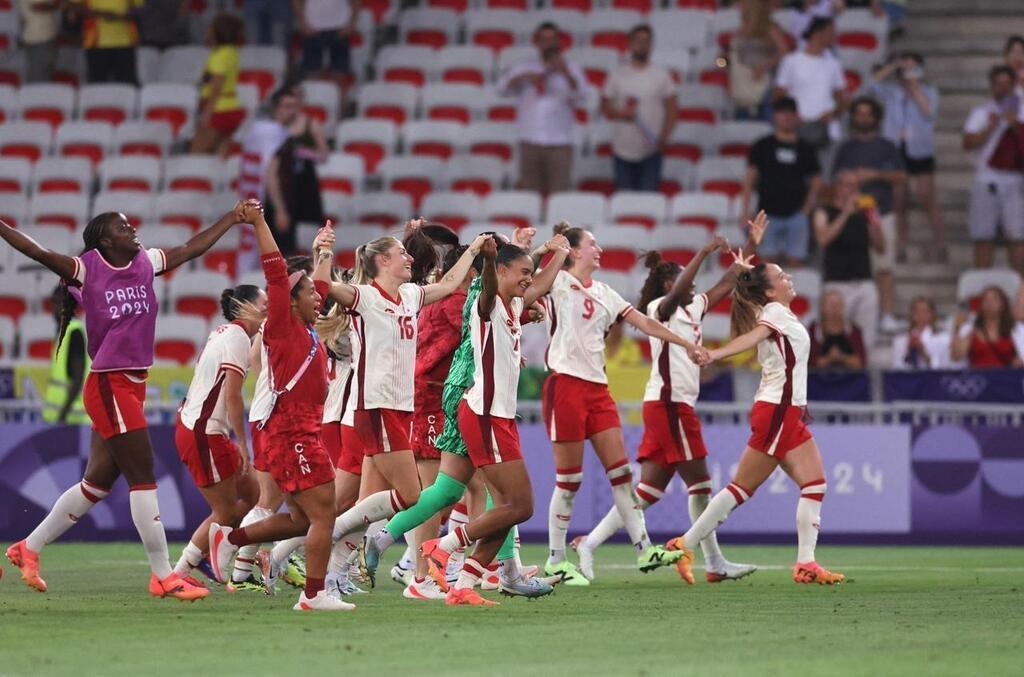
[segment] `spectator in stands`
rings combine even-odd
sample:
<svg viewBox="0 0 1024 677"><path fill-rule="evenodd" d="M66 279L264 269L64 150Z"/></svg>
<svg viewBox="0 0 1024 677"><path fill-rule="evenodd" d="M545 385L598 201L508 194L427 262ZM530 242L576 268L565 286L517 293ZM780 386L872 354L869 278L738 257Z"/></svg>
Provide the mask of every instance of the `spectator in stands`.
<svg viewBox="0 0 1024 677"><path fill-rule="evenodd" d="M216 15L211 23L207 40L211 47L200 85L200 111L196 131L190 146L190 153L218 153L224 158L228 157L234 133L245 119L246 111L238 99L236 88L240 70L240 47L244 40L244 26L238 15L221 13Z"/></svg>
<svg viewBox="0 0 1024 677"><path fill-rule="evenodd" d="M1018 355L1024 356L1024 284L1020 284L1015 299L1013 309L1013 314L1015 322L1013 333L1013 339Z"/></svg>
<svg viewBox="0 0 1024 677"><path fill-rule="evenodd" d="M1024 158L1019 147L1017 134L1024 119L1024 106L1021 98L1015 91L1016 74L1009 66L1001 65L990 69L989 78L992 99L973 108L965 124L962 140L963 148L968 151L975 151L976 174L970 200L968 226L974 245L974 266L980 268L992 267L994 260L994 243L997 227L1001 224L1004 237L1008 242L1011 264L1018 272L1024 272Z"/></svg>
<svg viewBox="0 0 1024 677"><path fill-rule="evenodd" d="M629 32L630 59L609 75L601 103L603 116L615 122L612 141L615 181L617 190L657 191L660 185L664 147L675 124L677 116L676 86L667 68L649 63L653 35L649 25L638 25Z"/></svg>
<svg viewBox="0 0 1024 677"><path fill-rule="evenodd" d="M808 328L811 341L809 366L817 368L864 369L866 362L865 347L860 329L845 318L844 298L836 289L829 289L820 298L820 319L812 322Z"/></svg>
<svg viewBox="0 0 1024 677"><path fill-rule="evenodd" d="M874 347L878 325L878 291L872 276L872 252L883 252L887 244L878 219L870 217L861 204L865 198L860 192L860 180L856 171L839 171L835 178L833 196L830 204L815 211L813 221L816 242L823 250L823 279L827 290L837 290L843 298L846 317L861 329L865 346Z"/></svg>
<svg viewBox="0 0 1024 677"><path fill-rule="evenodd" d="M729 92L736 111L736 119L750 119L769 120L771 116L771 88L772 76L781 59L790 50L784 31L772 21L770 8L765 0L743 0L739 3L740 17L740 26L732 36L728 46Z"/></svg>
<svg viewBox="0 0 1024 677"><path fill-rule="evenodd" d="M904 53L873 73L869 91L883 103L885 113L882 128L883 136L898 146L915 193L928 214L934 236L926 253L930 256L933 252L941 263L947 261L945 223L938 205L935 187L935 125L939 102L939 89L924 81L924 62L921 54ZM897 224L896 252L898 259L904 260L908 231L908 191L897 188L894 195Z"/></svg>
<svg viewBox="0 0 1024 677"><path fill-rule="evenodd" d="M55 72L57 53L57 41L61 20L61 0L19 0L19 12L21 23L20 45L24 48L27 65L26 78L27 83L47 82L51 81Z"/></svg>
<svg viewBox="0 0 1024 677"><path fill-rule="evenodd" d="M893 212L894 190L906 183L906 174L899 151L893 143L880 135L879 130L884 111L878 101L862 96L850 105L850 137L839 146L834 157L833 174L843 170L853 170L859 178L861 191L874 199L874 207L884 235L885 247L873 255L873 266L879 290L882 331L894 333L900 328L894 316L894 292L893 269L895 263L896 243L895 216Z"/></svg>
<svg viewBox="0 0 1024 677"><path fill-rule="evenodd" d="M139 26L142 44L162 50L174 46L185 44L190 40L188 15L190 3L188 0L146 0L139 18Z"/></svg>
<svg viewBox="0 0 1024 677"><path fill-rule="evenodd" d="M284 0L243 0L242 11L246 26L246 34L248 42L252 44L277 46L287 49L292 30L294 20L291 3Z"/></svg>
<svg viewBox="0 0 1024 677"><path fill-rule="evenodd" d="M801 123L799 130L800 137L821 151L827 148L832 141L839 138L838 118L841 114L845 105L845 81L840 64L829 50L835 41L835 30L832 20L827 18L815 18L804 33L806 44L802 49L788 54L782 60L777 73L775 87L775 98L788 95L796 100Z"/></svg>
<svg viewBox="0 0 1024 677"><path fill-rule="evenodd" d="M62 325L64 329L63 341L54 341L51 357L50 376L44 396L42 416L44 422L81 425L90 423L83 401L83 386L91 364L87 349L85 314L74 295L65 284L60 284L51 296L57 328L56 334L59 339Z"/></svg>
<svg viewBox="0 0 1024 677"><path fill-rule="evenodd" d="M143 0L72 0L72 13L78 12L83 17L83 48L86 60L86 78L89 83L122 83L137 85L136 49L140 40L136 20L142 8Z"/></svg>
<svg viewBox="0 0 1024 677"><path fill-rule="evenodd" d="M910 327L908 332L898 335L893 339L891 368L896 369L941 369L948 368L951 348L951 338L948 332L939 330L935 305L931 300L923 296L918 296L910 304Z"/></svg>
<svg viewBox="0 0 1024 677"><path fill-rule="evenodd" d="M306 75L336 82L340 92L344 91L351 73L351 38L355 34L359 12L362 6L362 0L292 0L293 8L303 34L302 57L302 68Z"/></svg>
<svg viewBox="0 0 1024 677"><path fill-rule="evenodd" d="M968 314L962 309L956 317L953 334L951 356L954 362L966 359L971 368L1018 368L1024 366L1013 340L1014 319L1006 292L998 286L991 286L984 289L980 297L979 307L973 323L968 324Z"/></svg>
<svg viewBox="0 0 1024 677"><path fill-rule="evenodd" d="M1013 35L1008 38L1004 48L1004 57L1006 64L1012 69L1016 76L1018 95L1024 95L1024 36L1020 35Z"/></svg>
<svg viewBox="0 0 1024 677"><path fill-rule="evenodd" d="M789 33L798 38L798 48L803 48L807 30L816 19L832 19L841 12L845 7L843 0L796 0L796 10L792 15Z"/></svg>
<svg viewBox="0 0 1024 677"><path fill-rule="evenodd" d="M586 102L588 86L584 73L576 64L569 61L562 54L559 28L554 23L544 22L534 31L533 42L539 54L513 66L502 75L498 83L498 90L503 96L517 96L517 123L520 149L519 188L547 194L569 190L573 153L574 108Z"/></svg>
<svg viewBox="0 0 1024 677"><path fill-rule="evenodd" d="M809 234L809 216L816 205L821 184L820 169L815 148L798 138L799 121L796 102L790 97L782 97L775 102L773 111L774 133L755 142L750 151L742 194L741 227L745 228L757 210L765 211L772 226L766 231L764 240L759 247L759 254L768 260L785 261L785 267L800 265L808 256ZM751 197L755 190L760 201L756 210L751 209Z"/></svg>

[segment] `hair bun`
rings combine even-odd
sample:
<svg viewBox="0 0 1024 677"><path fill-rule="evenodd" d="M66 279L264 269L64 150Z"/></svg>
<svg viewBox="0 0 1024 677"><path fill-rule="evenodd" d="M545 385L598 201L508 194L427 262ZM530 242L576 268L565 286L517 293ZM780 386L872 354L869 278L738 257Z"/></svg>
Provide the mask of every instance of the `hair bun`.
<svg viewBox="0 0 1024 677"><path fill-rule="evenodd" d="M656 250L649 250L644 256L643 263L646 268L652 270L658 267L663 261L660 251Z"/></svg>
<svg viewBox="0 0 1024 677"><path fill-rule="evenodd" d="M225 288L222 292L220 299L220 306L224 317L230 321L235 319L237 307L235 302L234 289L232 288Z"/></svg>
<svg viewBox="0 0 1024 677"><path fill-rule="evenodd" d="M561 220L553 226L553 235L565 235L572 227L569 222L565 220Z"/></svg>

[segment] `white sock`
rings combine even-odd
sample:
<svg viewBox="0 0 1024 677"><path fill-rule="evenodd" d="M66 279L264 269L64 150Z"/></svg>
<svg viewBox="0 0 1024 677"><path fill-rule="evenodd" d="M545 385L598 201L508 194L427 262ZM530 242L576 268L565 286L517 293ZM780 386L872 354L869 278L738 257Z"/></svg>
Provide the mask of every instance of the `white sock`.
<svg viewBox="0 0 1024 677"><path fill-rule="evenodd" d="M518 529L518 525L514 525L512 528L514 535L514 558L517 568L522 569L522 561L520 556L521 550L521 543Z"/></svg>
<svg viewBox="0 0 1024 677"><path fill-rule="evenodd" d="M149 560L152 571L161 581L171 573L167 543L164 528L160 518L156 484L144 484L131 487L129 497L131 515Z"/></svg>
<svg viewBox="0 0 1024 677"><path fill-rule="evenodd" d="M83 479L80 483L69 488L55 502L49 513L25 539L27 548L37 553L46 545L57 539L81 519L95 504L109 495L109 490L98 487Z"/></svg>
<svg viewBox="0 0 1024 677"><path fill-rule="evenodd" d="M712 483L710 477L705 477L688 486L688 508L691 524L695 523L710 503L711 497ZM714 571L719 570L724 564L725 560L718 545L716 533L713 531L700 542L706 567Z"/></svg>
<svg viewBox="0 0 1024 677"><path fill-rule="evenodd" d="M820 526L820 517L823 499L826 491L827 485L824 479L819 479L801 486L801 497L798 502L796 515L798 538L798 550L797 561L803 563L815 561L815 552Z"/></svg>
<svg viewBox="0 0 1024 677"><path fill-rule="evenodd" d="M300 536L276 542L270 553L271 561L275 567L281 566L286 562L293 552L303 545L305 541L305 536Z"/></svg>
<svg viewBox="0 0 1024 677"><path fill-rule="evenodd" d="M232 576L232 581L239 582L246 580L251 574L260 545L256 543L240 547L236 556ZM255 505L246 515L241 522L239 527L245 527L274 515L273 511Z"/></svg>
<svg viewBox="0 0 1024 677"><path fill-rule="evenodd" d="M486 573L487 569L472 557L468 557L461 571L454 587L457 589L463 589L465 588L472 589Z"/></svg>
<svg viewBox="0 0 1024 677"><path fill-rule="evenodd" d="M415 561L416 543L414 533L411 531L405 535L407 546L399 562L400 567L407 570L415 568ZM378 546L379 546L383 534L387 533L387 529L383 529L377 536Z"/></svg>
<svg viewBox="0 0 1024 677"><path fill-rule="evenodd" d="M521 564L518 560L518 556L499 561L501 580L510 583L517 581L522 577L522 569Z"/></svg>
<svg viewBox="0 0 1024 677"><path fill-rule="evenodd" d="M726 488L718 492L712 499L684 536L684 545L691 550L699 544L721 524L736 507L749 499L752 493L732 481Z"/></svg>
<svg viewBox="0 0 1024 677"><path fill-rule="evenodd" d="M471 542L466 532L466 527L461 525L454 530L450 532L440 539L438 547L447 552L452 553L458 548L466 548ZM469 559L465 560L468 566Z"/></svg>
<svg viewBox="0 0 1024 677"><path fill-rule="evenodd" d="M604 517L585 538L585 545L591 549L595 549L602 544L616 532L623 527L623 521L617 508L613 506ZM663 497L664 491L642 482L636 486L636 495L640 508L645 510Z"/></svg>
<svg viewBox="0 0 1024 677"><path fill-rule="evenodd" d="M615 507L621 518L624 526L635 549L639 553L650 547L651 542L647 532L643 511L633 490L631 470L627 460L623 460L606 471L606 475L611 483L612 495Z"/></svg>
<svg viewBox="0 0 1024 677"><path fill-rule="evenodd" d="M574 500L582 481L582 466L556 469L556 486L552 494L549 506L549 554L548 563L557 564L565 559L566 537L572 513Z"/></svg>
<svg viewBox="0 0 1024 677"><path fill-rule="evenodd" d="M174 569L176 573L183 577L190 575L193 569L198 566L203 558L203 553L194 543L190 541L183 550L181 555Z"/></svg>
<svg viewBox="0 0 1024 677"><path fill-rule="evenodd" d="M399 511L408 507L396 490L376 492L365 498L336 519L333 534L334 542L359 528L381 520L386 520L393 516Z"/></svg>

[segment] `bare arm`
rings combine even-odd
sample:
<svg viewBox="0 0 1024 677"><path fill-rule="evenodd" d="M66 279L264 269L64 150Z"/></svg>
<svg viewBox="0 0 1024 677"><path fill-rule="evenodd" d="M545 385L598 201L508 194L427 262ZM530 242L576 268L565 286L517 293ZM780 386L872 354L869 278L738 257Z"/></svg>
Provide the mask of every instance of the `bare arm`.
<svg viewBox="0 0 1024 677"><path fill-rule="evenodd" d="M913 99L926 116L931 117L934 115L932 104L920 83L915 80L909 86L909 91Z"/></svg>
<svg viewBox="0 0 1024 677"><path fill-rule="evenodd" d="M960 312L957 317L954 326L951 343L951 356L952 360L958 362L967 359L969 352L973 331L964 333L961 331L963 326L967 321L966 313Z"/></svg>
<svg viewBox="0 0 1024 677"><path fill-rule="evenodd" d="M819 209L814 213L813 222L813 226L815 239L819 246L823 248L827 246L839 236L853 212L853 210L849 205L842 212L838 214L834 220L829 221L827 213L824 209Z"/></svg>
<svg viewBox="0 0 1024 677"><path fill-rule="evenodd" d="M707 243L695 256L677 277L668 293L659 304L657 310L657 317L660 322L665 322L669 320L682 303L683 298L692 287L701 266L706 257L727 244L724 238L716 237ZM647 309L640 309L642 313Z"/></svg>
<svg viewBox="0 0 1024 677"><path fill-rule="evenodd" d="M657 138L658 142L658 149L664 148L676 124L678 116L677 98L674 95L664 98L664 120L660 131Z"/></svg>
<svg viewBox="0 0 1024 677"><path fill-rule="evenodd" d="M204 254L234 225L243 221L242 210L242 203L238 203L233 210L223 215L218 221L208 228L198 233L182 245L164 250L166 258L166 266L165 273Z"/></svg>
<svg viewBox="0 0 1024 677"><path fill-rule="evenodd" d="M547 294L550 290L569 253L569 244L563 235L557 235L543 245L542 250L552 252L552 257L547 266L540 271L534 278L532 284L524 295L524 307L530 308L536 300Z"/></svg>
<svg viewBox="0 0 1024 677"><path fill-rule="evenodd" d="M66 393L66 399L58 416L58 422L65 422L75 402L82 390L86 373L86 349L84 331L75 331L66 338L68 342L68 358L67 367L68 387Z"/></svg>
<svg viewBox="0 0 1024 677"><path fill-rule="evenodd" d="M627 121L632 120L632 116L627 111L618 108L613 105L611 97L603 96L601 99L601 112L604 118L608 120L618 120Z"/></svg>
<svg viewBox="0 0 1024 677"><path fill-rule="evenodd" d="M747 351L757 346L757 344L771 336L772 330L766 326L759 324L748 332L733 339L726 344L716 349L709 351L709 355L712 361L724 359Z"/></svg>
<svg viewBox="0 0 1024 677"><path fill-rule="evenodd" d="M225 389L225 405L229 422L237 440L242 464L241 473L247 472L250 462L250 458L247 445L245 407L242 394L242 388L244 381L244 376L233 369L226 369L224 385Z"/></svg>
<svg viewBox="0 0 1024 677"><path fill-rule="evenodd" d="M975 150L985 145L989 138L1000 125L1000 118L994 114L990 114L989 119L989 123L985 128L978 132L964 132L962 139L962 146L964 150L971 151Z"/></svg>
<svg viewBox="0 0 1024 677"><path fill-rule="evenodd" d="M818 196L821 190L822 184L822 179L820 175L816 175L811 178L807 193L807 195L801 210L805 214L810 215L818 201Z"/></svg>
<svg viewBox="0 0 1024 677"><path fill-rule="evenodd" d="M440 282L423 286L424 296L423 304L428 305L442 299L454 292L461 284L468 273L473 260L482 249L486 240L490 239L491 235L482 235L477 237Z"/></svg>
<svg viewBox="0 0 1024 677"><path fill-rule="evenodd" d="M62 278L68 280L73 279L77 265L74 258L43 247L29 237L12 227L0 219L0 237L15 249L29 258L41 264Z"/></svg>
<svg viewBox="0 0 1024 677"><path fill-rule="evenodd" d="M225 82L225 75L217 74L211 78L209 94L202 102L202 109L200 115L204 120L204 124L210 124L210 118L214 111L214 106L221 94L223 90Z"/></svg>
<svg viewBox="0 0 1024 677"><path fill-rule="evenodd" d="M754 187L759 182L759 173L756 167L748 165L745 172L742 190L740 218L742 226L749 217L751 214L751 200Z"/></svg>
<svg viewBox="0 0 1024 677"><path fill-rule="evenodd" d="M275 155L270 161L266 170L265 181L266 183L267 195L274 208L275 222L275 228L279 231L287 231L290 225L290 217L284 199L279 173L280 162L279 157Z"/></svg>
<svg viewBox="0 0 1024 677"><path fill-rule="evenodd" d="M1013 306L1013 310L1014 318L1019 322L1024 322L1024 283L1022 283L1018 289Z"/></svg>
<svg viewBox="0 0 1024 677"><path fill-rule="evenodd" d="M317 120L311 118L310 125L310 130L314 140L318 157L318 162L325 162L331 150L328 145L323 127Z"/></svg>
<svg viewBox="0 0 1024 677"><path fill-rule="evenodd" d="M643 314L643 313L633 310L625 315L624 320L628 323L647 335L682 347L691 353L697 349L695 345L679 336L670 330L664 325Z"/></svg>
<svg viewBox="0 0 1024 677"><path fill-rule="evenodd" d="M478 311L481 318L489 318L495 305L498 292L498 284L495 259L496 251L496 244L492 237L489 242L485 244L481 252L484 258L484 266L481 273L482 279L481 291L478 300Z"/></svg>

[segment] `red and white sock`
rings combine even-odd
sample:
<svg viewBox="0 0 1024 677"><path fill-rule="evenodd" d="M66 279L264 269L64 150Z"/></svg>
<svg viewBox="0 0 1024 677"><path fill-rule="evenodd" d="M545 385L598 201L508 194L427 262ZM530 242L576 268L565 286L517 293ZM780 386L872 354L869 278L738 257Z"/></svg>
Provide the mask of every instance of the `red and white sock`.
<svg viewBox="0 0 1024 677"><path fill-rule="evenodd" d="M183 577L190 575L203 559L203 553L194 543L190 541L183 550L181 555L173 571Z"/></svg>
<svg viewBox="0 0 1024 677"><path fill-rule="evenodd" d="M712 533L728 516L734 509L749 499L752 493L734 482L731 482L727 487L716 494L691 526L684 536L684 546L692 550Z"/></svg>
<svg viewBox="0 0 1024 677"><path fill-rule="evenodd" d="M634 547L637 552L642 552L652 544L647 532L643 511L633 490L631 469L626 458L621 461L606 469L606 475L611 485L613 502Z"/></svg>
<svg viewBox="0 0 1024 677"><path fill-rule="evenodd" d="M244 546L240 548L236 556L232 576L232 581L239 582L246 580L251 574L260 545L258 543ZM274 515L273 511L255 505L246 515L240 523L240 528L243 528Z"/></svg>
<svg viewBox="0 0 1024 677"><path fill-rule="evenodd" d="M57 539L73 526L97 503L109 495L109 490L94 485L83 479L80 483L69 488L55 502L50 512L26 538L26 547L37 553L45 546Z"/></svg>
<svg viewBox="0 0 1024 677"><path fill-rule="evenodd" d="M132 518L143 544L153 573L161 580L167 577L171 572L166 536L160 517L156 488L156 484L141 484L130 487L129 500Z"/></svg>
<svg viewBox="0 0 1024 677"><path fill-rule="evenodd" d="M487 571L487 567L483 565L473 557L467 557L465 562L454 587L457 589L470 589L474 588Z"/></svg>
<svg viewBox="0 0 1024 677"><path fill-rule="evenodd" d="M710 477L704 476L688 486L688 509L691 525L695 523L703 513L711 501L712 482ZM724 565L724 558L719 547L715 531L713 531L700 542L704 557L705 565L715 572Z"/></svg>
<svg viewBox="0 0 1024 677"><path fill-rule="evenodd" d="M620 529L624 524L617 507L612 507L604 517L585 538L585 543L588 548L595 549L606 541ZM658 502L664 496L664 491L641 481L637 486L635 491L638 503L643 510Z"/></svg>
<svg viewBox="0 0 1024 677"><path fill-rule="evenodd" d="M574 500L582 481L582 466L556 469L556 486L552 494L549 506L549 547L550 551L548 561L553 565L565 560L566 537L572 513Z"/></svg>
<svg viewBox="0 0 1024 677"><path fill-rule="evenodd" d="M338 540L344 536L378 521L388 519L408 506L397 491L390 490L375 493L365 498L336 519L333 534L334 541Z"/></svg>
<svg viewBox="0 0 1024 677"><path fill-rule="evenodd" d="M470 545L471 541L466 532L466 526L460 525L440 539L438 547L450 554L459 548L464 548ZM469 558L465 561L468 565Z"/></svg>
<svg viewBox="0 0 1024 677"><path fill-rule="evenodd" d="M796 515L798 538L798 550L797 561L803 563L815 561L815 551L820 528L820 518L822 503L827 487L826 481L822 478L810 482L801 486L801 496L798 502Z"/></svg>

